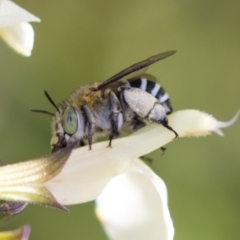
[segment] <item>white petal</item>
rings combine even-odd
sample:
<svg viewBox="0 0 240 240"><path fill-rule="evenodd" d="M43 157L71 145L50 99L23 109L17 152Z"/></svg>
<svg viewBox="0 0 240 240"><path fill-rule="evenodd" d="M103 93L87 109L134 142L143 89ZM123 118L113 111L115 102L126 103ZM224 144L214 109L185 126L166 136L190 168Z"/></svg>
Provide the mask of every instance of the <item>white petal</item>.
<svg viewBox="0 0 240 240"><path fill-rule="evenodd" d="M97 215L110 239L115 240L168 240L173 239L174 231L173 224L169 212L167 204L167 192L164 182L157 176L143 163L139 160L134 160L132 166L134 171L123 174L112 179L105 189L97 199L96 204L96 209ZM142 169L142 171L138 171L137 169Z"/></svg>
<svg viewBox="0 0 240 240"><path fill-rule="evenodd" d="M113 142L113 149L107 148L108 142L109 141L97 143L93 145L93 150L89 152L88 147L79 148L74 150L63 169L58 175L46 183L45 184L46 186L61 204L75 204L93 200L97 198L109 181L114 177L126 172L129 168L130 164L133 160L149 153L155 150L173 140L174 140L174 134L170 131L162 126L157 124L151 124L127 137L116 139ZM195 110L184 110L176 112L169 117L169 125L176 131L177 131L180 137L193 137L204 136L208 134L212 131L219 132L222 124L209 115L205 113Z"/></svg>
<svg viewBox="0 0 240 240"><path fill-rule="evenodd" d="M0 7L0 27L4 27L21 22L38 22L41 20L35 16L24 9L17 5L13 2L8 0L2 0Z"/></svg>
<svg viewBox="0 0 240 240"><path fill-rule="evenodd" d="M220 129L220 128L224 127L228 127L235 123L239 115L239 111L229 122L221 122L216 120L215 118L208 114L197 110L182 110L174 113L168 116L169 121L169 125L179 134L179 140L183 137L196 137L205 136L211 133L211 132L215 132L220 135L224 135ZM149 124L149 125L141 129L130 136L132 138L137 138L135 139L131 140L131 144L137 146L131 148L133 149L131 152L135 158L146 154L153 151L161 146L163 146L174 139L175 135L170 131L162 126L154 124ZM138 153L142 154L137 156L137 152ZM133 153L136 152L136 155Z"/></svg>
<svg viewBox="0 0 240 240"><path fill-rule="evenodd" d="M74 150L63 169L57 176L53 178L49 181L44 184L50 191L54 195L58 202L60 202L65 205L81 203L93 200L99 195L110 180L114 177L120 174L125 171L125 167L128 166L131 160L128 156L128 154L123 152L116 155L116 151L107 147L106 149L107 143L103 142L98 144L94 144L92 152L88 150L88 147L84 147ZM122 145L127 139L119 139L118 144ZM113 149L117 149L117 147Z"/></svg>
<svg viewBox="0 0 240 240"><path fill-rule="evenodd" d="M30 56L33 47L34 39L34 31L32 27L29 23L24 22L20 22L1 29L0 35L7 44L11 47L17 52L25 56Z"/></svg>

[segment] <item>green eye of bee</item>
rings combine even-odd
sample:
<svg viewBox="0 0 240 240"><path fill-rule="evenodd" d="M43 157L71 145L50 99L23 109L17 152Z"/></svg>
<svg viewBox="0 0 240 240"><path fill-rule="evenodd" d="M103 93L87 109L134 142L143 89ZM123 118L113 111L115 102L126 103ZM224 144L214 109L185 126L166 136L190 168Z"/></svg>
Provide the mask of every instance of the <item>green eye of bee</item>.
<svg viewBox="0 0 240 240"><path fill-rule="evenodd" d="M63 128L64 132L71 135L75 133L77 131L78 123L77 114L74 108L73 107L69 107L64 111L62 123L63 124Z"/></svg>

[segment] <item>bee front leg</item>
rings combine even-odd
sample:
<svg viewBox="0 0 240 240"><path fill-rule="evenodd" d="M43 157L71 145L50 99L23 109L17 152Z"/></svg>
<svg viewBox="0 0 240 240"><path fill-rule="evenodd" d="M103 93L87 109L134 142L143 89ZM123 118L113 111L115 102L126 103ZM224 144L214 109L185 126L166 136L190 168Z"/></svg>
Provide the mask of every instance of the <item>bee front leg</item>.
<svg viewBox="0 0 240 240"><path fill-rule="evenodd" d="M91 150L92 142L95 126L95 119L93 114L91 110L87 105L83 105L83 110L86 116L87 120L87 135L89 146L89 150Z"/></svg>
<svg viewBox="0 0 240 240"><path fill-rule="evenodd" d="M136 116L134 116L130 121L124 122L122 129L128 133L132 133L144 127L145 125L146 127L146 123L143 120Z"/></svg>
<svg viewBox="0 0 240 240"><path fill-rule="evenodd" d="M111 147L112 141L117 135L118 135L123 123L123 116L121 112L122 110L120 103L117 97L114 92L109 92L110 109L111 113L110 114L109 119L111 123L111 132L109 140L109 144L108 147Z"/></svg>

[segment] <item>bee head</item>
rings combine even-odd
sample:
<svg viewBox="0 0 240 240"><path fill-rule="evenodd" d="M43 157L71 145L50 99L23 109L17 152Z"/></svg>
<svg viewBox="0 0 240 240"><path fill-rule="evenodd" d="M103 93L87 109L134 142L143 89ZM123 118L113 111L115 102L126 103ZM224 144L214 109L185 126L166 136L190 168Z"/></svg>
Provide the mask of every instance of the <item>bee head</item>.
<svg viewBox="0 0 240 240"><path fill-rule="evenodd" d="M55 152L62 148L66 147L71 144L76 144L84 138L84 118L82 112L75 107L70 103L66 102L57 106L50 96L47 91L44 91L45 96L54 107L58 111L54 114L45 110L31 109L32 112L42 113L53 116L52 125L52 137L51 142L52 152Z"/></svg>
<svg viewBox="0 0 240 240"><path fill-rule="evenodd" d="M51 141L52 152L55 152L62 148L66 147L70 144L74 144L78 142L82 139L84 135L84 131L83 129L84 125L84 121L82 113L78 111L76 107L70 106L65 107L67 108L59 108L59 110L54 116L52 125L53 133Z"/></svg>

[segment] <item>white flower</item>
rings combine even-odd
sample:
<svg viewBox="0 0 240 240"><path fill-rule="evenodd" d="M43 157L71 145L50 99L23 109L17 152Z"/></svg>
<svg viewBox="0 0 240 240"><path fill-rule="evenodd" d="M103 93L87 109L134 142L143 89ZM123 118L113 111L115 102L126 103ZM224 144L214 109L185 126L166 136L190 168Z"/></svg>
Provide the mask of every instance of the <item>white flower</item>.
<svg viewBox="0 0 240 240"><path fill-rule="evenodd" d="M113 149L106 148L107 142L98 143L93 145L93 150L89 152L88 147L84 147L74 150L61 172L43 185L52 193L59 203L67 205L81 203L93 200L96 200L96 213L110 239L119 240L171 240L174 236L174 230L167 204L167 192L164 182L148 167L138 158L166 144L174 139L174 134L162 126L155 124L151 124L127 137L117 139L113 141ZM205 113L195 110L184 110L173 113L169 118L169 125L178 133L180 138L185 137L193 137L204 136L213 131L223 136L220 128L227 127L233 124L236 120L240 112L240 110L231 121L225 123L217 121L211 116Z"/></svg>
<svg viewBox="0 0 240 240"><path fill-rule="evenodd" d="M34 31L32 27L28 22L38 22L41 20L35 16L17 5L11 1L7 0L0 0L0 37L11 47L16 51L21 54L25 56L30 56L33 47L34 39Z"/></svg>

